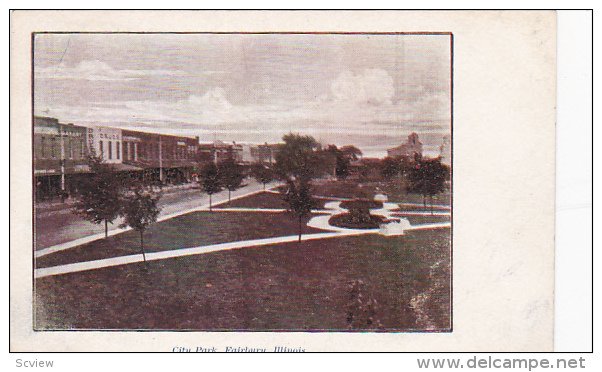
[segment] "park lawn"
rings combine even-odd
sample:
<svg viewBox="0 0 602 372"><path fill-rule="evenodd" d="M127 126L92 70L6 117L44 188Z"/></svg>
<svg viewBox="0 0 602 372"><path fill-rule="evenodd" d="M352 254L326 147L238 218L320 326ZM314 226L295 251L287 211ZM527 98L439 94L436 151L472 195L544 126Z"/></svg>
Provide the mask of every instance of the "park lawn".
<svg viewBox="0 0 602 372"><path fill-rule="evenodd" d="M408 219L411 225L429 224L433 223L450 222L452 217L443 215L430 215L418 216L412 215L408 216L406 215L402 215L394 213L392 214L393 218L404 218Z"/></svg>
<svg viewBox="0 0 602 372"><path fill-rule="evenodd" d="M364 182L341 180L317 180L312 184L314 195L342 198L372 198L378 193L386 193L390 202L401 203L423 203L422 196L417 194L408 194L405 190L399 183L392 181L368 181ZM438 195L433 198L433 204L447 205L451 205L451 193L447 191ZM430 198L426 203L430 203Z"/></svg>
<svg viewBox="0 0 602 372"><path fill-rule="evenodd" d="M261 192L227 202L213 205L216 208L255 208L278 209L285 209L288 207L286 202L283 200L282 195L271 192ZM315 209L324 209L324 204L330 200L319 199L315 199L316 206Z"/></svg>
<svg viewBox="0 0 602 372"><path fill-rule="evenodd" d="M339 330L412 331L416 330L449 331L451 327L450 300L450 229L413 232L401 237L384 237L376 234L277 244L269 246L216 252L149 262L146 271L143 262L37 279L35 283L35 329L162 329L185 330ZM371 302L377 304L369 309L360 307L356 300L360 295L364 304Z"/></svg>
<svg viewBox="0 0 602 372"><path fill-rule="evenodd" d="M285 212L280 213L252 212L213 212L204 211L190 213L151 225L144 235L145 252L153 252L185 248L236 241L294 235L298 233L298 221L292 214ZM140 236L138 232L131 230L107 238L98 240L59 252L53 253L36 259L36 267L40 268L72 263L140 253ZM303 233L311 233L324 232L324 230L303 226ZM305 219L306 224L311 216Z"/></svg>

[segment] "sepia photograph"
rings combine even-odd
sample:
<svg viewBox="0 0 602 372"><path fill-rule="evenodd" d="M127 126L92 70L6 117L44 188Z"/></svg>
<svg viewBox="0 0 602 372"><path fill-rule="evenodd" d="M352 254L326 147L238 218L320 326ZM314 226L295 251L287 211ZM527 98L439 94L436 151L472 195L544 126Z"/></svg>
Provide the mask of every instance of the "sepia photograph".
<svg viewBox="0 0 602 372"><path fill-rule="evenodd" d="M34 331L77 330L360 332L453 332L452 281L452 145L453 33L439 32L202 32L32 32L32 83L31 150L33 245L33 327Z"/></svg>

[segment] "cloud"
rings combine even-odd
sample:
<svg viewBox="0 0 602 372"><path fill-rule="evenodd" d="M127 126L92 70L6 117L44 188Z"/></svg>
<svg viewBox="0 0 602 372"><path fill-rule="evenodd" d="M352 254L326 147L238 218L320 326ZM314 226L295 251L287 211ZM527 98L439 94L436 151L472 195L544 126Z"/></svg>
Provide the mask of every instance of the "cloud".
<svg viewBox="0 0 602 372"><path fill-rule="evenodd" d="M96 101L88 105L49 106L36 101L36 107L51 109L43 115L58 117L62 120L78 123L95 123L100 124L123 123L127 126L143 126L186 130L190 134L216 133L229 134L241 141L262 134L287 132L291 130L326 136L335 133L360 137L374 136L389 137L408 131L448 133L449 129L450 113L449 93L444 89L436 91L417 83L396 88L391 77L386 71L378 69L366 69L358 72L342 72L328 84L329 89L312 100L303 102L279 100L264 104L253 103L245 104L234 103L229 97L228 90L222 87L212 87L200 94L194 94L180 100L142 100L111 102ZM130 70L116 71L104 64L78 66L78 71L88 71L88 76L119 77L130 77L134 75Z"/></svg>
<svg viewBox="0 0 602 372"><path fill-rule="evenodd" d="M204 95L200 96L193 95L189 96L188 101L191 105L195 105L205 109L208 109L214 111L228 111L233 107L226 97L225 89L218 87L205 93Z"/></svg>
<svg viewBox="0 0 602 372"><path fill-rule="evenodd" d="M368 104L383 104L390 103L395 94L394 82L390 75L384 70L380 69L366 69L356 74L347 71L340 74L331 84L331 94L336 101L353 103Z"/></svg>
<svg viewBox="0 0 602 372"><path fill-rule="evenodd" d="M158 76L184 76L188 74L180 70L160 70L162 69L148 70L115 69L105 62L93 60L85 60L73 67L65 66L39 67L35 68L36 79L61 79L78 80L101 81L124 81L140 79L147 77Z"/></svg>

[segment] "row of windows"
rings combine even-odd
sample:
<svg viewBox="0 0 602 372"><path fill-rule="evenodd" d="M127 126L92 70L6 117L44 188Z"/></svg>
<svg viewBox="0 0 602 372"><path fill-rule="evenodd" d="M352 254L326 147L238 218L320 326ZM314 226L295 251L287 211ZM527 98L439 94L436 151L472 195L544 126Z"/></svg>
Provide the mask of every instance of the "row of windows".
<svg viewBox="0 0 602 372"><path fill-rule="evenodd" d="M151 144L140 143L140 157L147 159L158 159L160 153L163 159L174 159L176 160L193 159L195 155L194 149L191 149L184 146L179 146L175 147L164 144L160 152L158 143L149 143Z"/></svg>
<svg viewBox="0 0 602 372"><path fill-rule="evenodd" d="M123 160L138 160L139 153L142 158L149 159L159 159L159 144L148 144L123 141ZM56 137L46 137L42 136L40 139L38 154L43 158L58 158L61 156L60 143L60 139ZM85 158L85 146L83 140L79 139L65 138L64 143L65 159L81 159ZM122 155L122 147L120 141L115 141L114 146L112 141L101 141L99 143L100 156L109 160L120 160ZM192 159L195 154L194 148L182 146L173 147L166 149L164 145L162 153L164 159L172 158L177 160L184 159Z"/></svg>
<svg viewBox="0 0 602 372"><path fill-rule="evenodd" d="M59 138L53 137L48 138L44 136L41 136L39 146L39 156L42 158L59 158L61 155L61 144ZM67 159L83 159L85 156L85 148L83 140L79 139L67 138L63 140L64 156Z"/></svg>

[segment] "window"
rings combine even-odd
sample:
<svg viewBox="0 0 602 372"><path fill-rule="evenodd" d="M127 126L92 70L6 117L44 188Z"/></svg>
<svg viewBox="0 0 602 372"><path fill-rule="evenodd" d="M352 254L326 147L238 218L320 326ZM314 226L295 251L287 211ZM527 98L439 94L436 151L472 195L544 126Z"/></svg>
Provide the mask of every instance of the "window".
<svg viewBox="0 0 602 372"><path fill-rule="evenodd" d="M68 149L69 159L73 159L73 155L74 155L73 151L73 147L72 140L70 137L68 140Z"/></svg>
<svg viewBox="0 0 602 372"><path fill-rule="evenodd" d="M112 154L113 156L112 149L112 142L110 141L108 141L108 159L111 160L112 160Z"/></svg>
<svg viewBox="0 0 602 372"><path fill-rule="evenodd" d="M123 141L123 160L129 160L129 155L130 153L129 148L129 144L131 143Z"/></svg>
<svg viewBox="0 0 602 372"><path fill-rule="evenodd" d="M120 159L120 149L121 151L120 143L119 141L116 141L116 159Z"/></svg>
<svg viewBox="0 0 602 372"><path fill-rule="evenodd" d="M104 159L104 145L102 140L100 141L99 142L100 155L101 159Z"/></svg>
<svg viewBox="0 0 602 372"><path fill-rule="evenodd" d="M57 138L53 137L51 139L51 156L52 158L56 158L56 139Z"/></svg>

